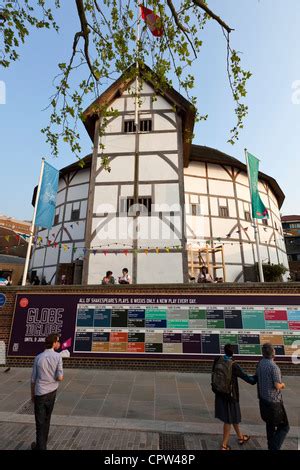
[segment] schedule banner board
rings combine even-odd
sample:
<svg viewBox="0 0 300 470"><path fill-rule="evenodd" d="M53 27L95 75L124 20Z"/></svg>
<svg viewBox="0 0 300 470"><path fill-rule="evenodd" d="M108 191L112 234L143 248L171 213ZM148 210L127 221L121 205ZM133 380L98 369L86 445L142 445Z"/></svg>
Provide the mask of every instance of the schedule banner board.
<svg viewBox="0 0 300 470"><path fill-rule="evenodd" d="M266 342L271 342L276 350L276 355L288 360L300 347L300 296L234 295L134 295L88 295L60 294L22 294L17 295L8 353L9 357L29 357L34 356L43 350L46 336L51 333L58 333L61 337L62 347L72 357L122 357L180 359L211 358L222 353L225 344L230 343L234 345L236 355L242 358L257 359L261 354L261 345Z"/></svg>

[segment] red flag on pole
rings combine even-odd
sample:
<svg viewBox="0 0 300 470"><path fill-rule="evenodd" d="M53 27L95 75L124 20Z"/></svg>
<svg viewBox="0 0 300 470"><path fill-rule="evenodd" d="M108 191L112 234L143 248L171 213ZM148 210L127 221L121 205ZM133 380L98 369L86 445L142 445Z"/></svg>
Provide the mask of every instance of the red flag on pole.
<svg viewBox="0 0 300 470"><path fill-rule="evenodd" d="M153 12L153 11L141 5L140 6L141 12L141 16L142 18L145 22L153 35L153 36L157 37L161 37L163 35L163 31L162 24L160 17Z"/></svg>

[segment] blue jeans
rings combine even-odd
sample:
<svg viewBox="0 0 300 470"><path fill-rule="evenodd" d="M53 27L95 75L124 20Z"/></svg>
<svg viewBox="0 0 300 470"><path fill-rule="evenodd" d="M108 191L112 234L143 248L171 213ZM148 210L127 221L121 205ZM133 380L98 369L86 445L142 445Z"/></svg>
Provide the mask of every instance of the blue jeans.
<svg viewBox="0 0 300 470"><path fill-rule="evenodd" d="M47 443L50 425L51 416L53 409L55 401L56 394L56 390L52 392L41 396L35 395L34 402L34 406L36 426L36 450L47 450Z"/></svg>

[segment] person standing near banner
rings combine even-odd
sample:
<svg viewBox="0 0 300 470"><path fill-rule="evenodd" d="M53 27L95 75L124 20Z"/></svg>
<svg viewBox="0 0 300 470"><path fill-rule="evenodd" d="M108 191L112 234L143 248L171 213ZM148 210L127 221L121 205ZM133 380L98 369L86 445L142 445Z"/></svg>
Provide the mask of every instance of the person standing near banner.
<svg viewBox="0 0 300 470"><path fill-rule="evenodd" d="M60 348L59 334L51 334L46 337L45 351L35 357L31 379L31 398L34 403L35 418L36 426L36 441L31 444L31 450L47 450L47 443L50 425L51 416L55 402L56 394L59 382L63 380L63 371L62 356L56 352Z"/></svg>

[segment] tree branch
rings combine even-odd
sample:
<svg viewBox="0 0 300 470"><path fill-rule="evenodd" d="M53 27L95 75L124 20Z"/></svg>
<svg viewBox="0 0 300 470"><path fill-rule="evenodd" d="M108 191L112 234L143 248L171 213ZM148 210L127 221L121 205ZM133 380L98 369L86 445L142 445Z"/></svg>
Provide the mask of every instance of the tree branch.
<svg viewBox="0 0 300 470"><path fill-rule="evenodd" d="M178 15L173 4L172 0L167 0L168 7L170 8L172 15L177 26L181 31L188 33L190 31L186 28L185 28L179 20Z"/></svg>
<svg viewBox="0 0 300 470"><path fill-rule="evenodd" d="M80 36L84 38L84 55L88 66L92 75L97 82L98 78L95 74L91 60L89 56L89 39L90 29L89 29L84 7L83 0L76 0L76 2L77 10L81 25L81 31L75 35L73 46L74 47L75 42L77 46L77 43ZM74 53L74 48L73 51Z"/></svg>
<svg viewBox="0 0 300 470"><path fill-rule="evenodd" d="M222 19L209 9L205 2L202 0L192 0L195 5L196 5L206 12L208 16L209 16L213 19L218 22L220 26L221 26L229 33L235 29L230 28Z"/></svg>

